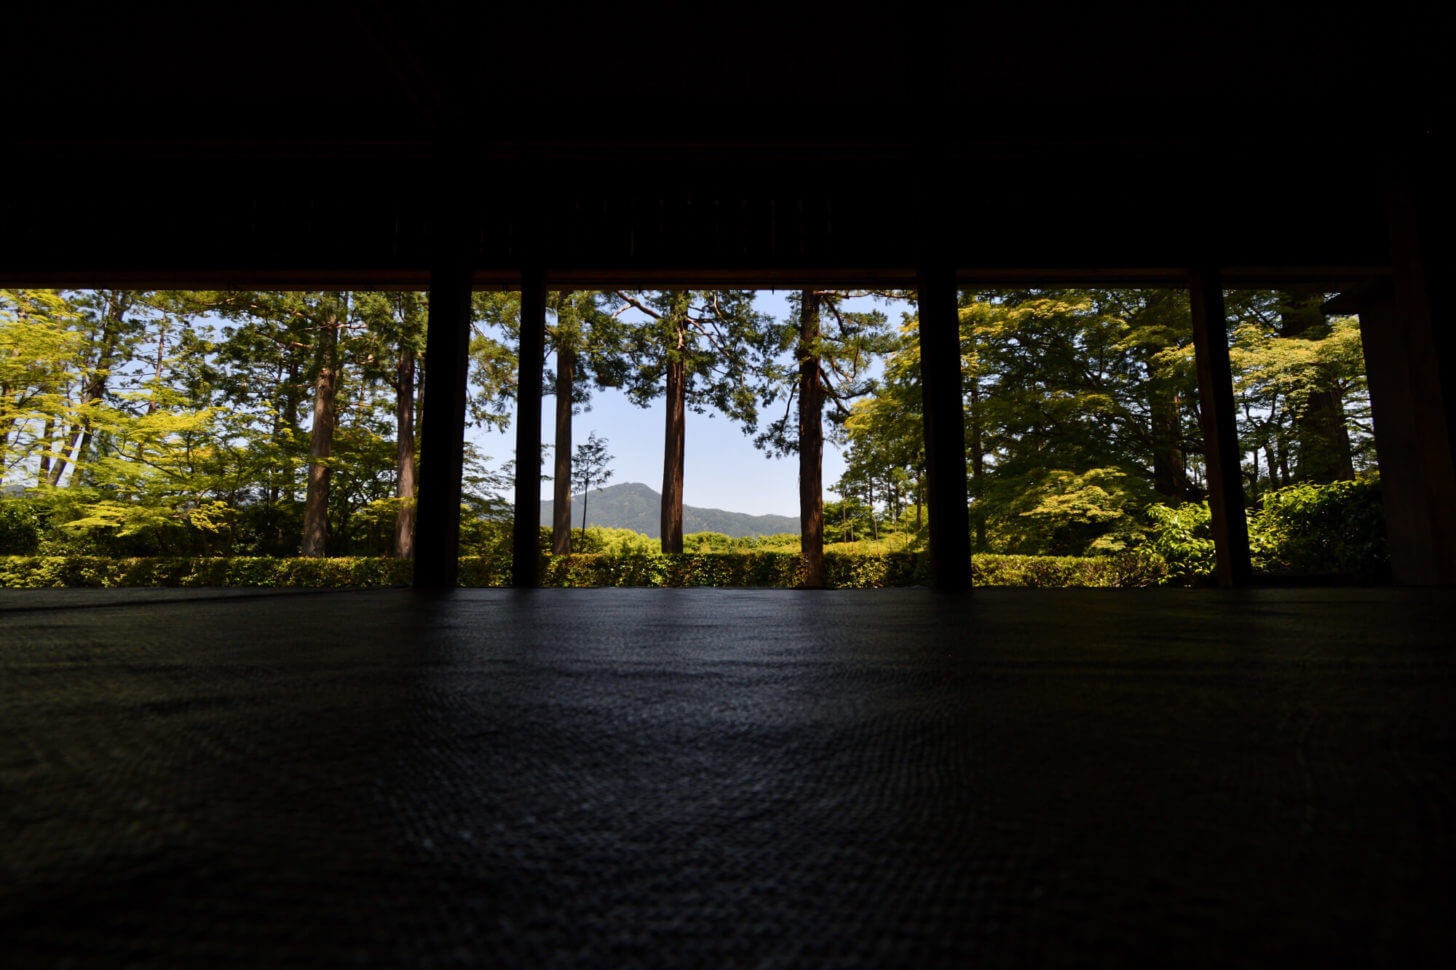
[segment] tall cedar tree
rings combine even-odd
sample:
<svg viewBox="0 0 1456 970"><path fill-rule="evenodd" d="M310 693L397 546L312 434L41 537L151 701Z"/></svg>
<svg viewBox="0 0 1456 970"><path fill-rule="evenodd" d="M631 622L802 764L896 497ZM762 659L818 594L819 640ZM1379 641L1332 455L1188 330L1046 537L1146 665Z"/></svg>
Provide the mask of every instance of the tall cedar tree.
<svg viewBox="0 0 1456 970"><path fill-rule="evenodd" d="M823 553L824 527L822 468L825 403L830 404L831 437L838 439L852 402L873 389L867 375L870 364L894 346L883 311L848 311L846 301L871 295L867 292L805 289L789 298L797 319L784 322L776 351L793 353L793 367L770 368L763 407L770 407L782 398L785 411L754 439L756 445L774 455L797 453L799 461L799 498L801 529L801 554L805 563L805 587L822 588L825 584ZM903 300L907 294L881 293L872 295Z"/></svg>
<svg viewBox="0 0 1456 970"><path fill-rule="evenodd" d="M1338 371L1323 363L1313 369L1309 387L1297 404L1298 476L1300 480L1323 484L1354 478L1352 450L1343 404ZM1321 292L1303 293L1283 291L1278 294L1281 320L1281 336L1320 341L1331 334L1322 308L1324 297Z"/></svg>
<svg viewBox="0 0 1456 970"><path fill-rule="evenodd" d="M547 293L546 354L555 358L556 367L543 373L542 394L554 396L552 554L565 555L571 552L570 517L572 441L573 416L589 408L591 384L601 387L619 385L628 363L622 347L623 326L607 308L608 297L599 291L551 291ZM520 332L520 293L500 292L476 295L475 314L477 321L497 328L505 340L499 347L518 345ZM486 374L508 362L513 369L515 356L507 351L504 356L481 352L473 342L472 351L478 372ZM507 390L507 397L515 397L515 373L494 379Z"/></svg>
<svg viewBox="0 0 1456 970"><path fill-rule="evenodd" d="M325 556L328 544L328 517L334 437L338 419L338 396L345 351L341 344L341 331L351 325L352 294L341 291L274 292L234 292L219 301L219 311L242 325L229 334L229 342L245 354L254 353L279 365L283 382L278 420L279 431L296 443L300 437L300 413L307 402L311 416L307 450L305 492L300 551L306 557ZM291 498L293 484L287 486Z"/></svg>
<svg viewBox="0 0 1456 970"><path fill-rule="evenodd" d="M622 372L621 382L633 402L643 407L660 394L666 399L661 524L661 546L664 553L682 553L683 490L686 412L705 413L712 409L742 424L747 434L756 430L758 394L762 392L762 368L777 339L768 319L754 309L752 290L688 291L616 291L619 313L630 307L645 317L642 324L629 330L626 337L635 366Z"/></svg>
<svg viewBox="0 0 1456 970"><path fill-rule="evenodd" d="M361 376L364 380L384 385L391 391L395 438L396 503L391 554L398 558L413 558L417 487L416 438L428 307L427 294L418 291L362 293L356 296L357 315L365 327L360 356Z"/></svg>
<svg viewBox="0 0 1456 970"><path fill-rule="evenodd" d="M1373 433L1358 322L1355 318L1328 318L1323 314L1321 292L1289 291L1231 291L1226 297L1232 332L1230 355L1234 373L1235 396L1240 412L1240 441L1246 456L1244 470L1251 500L1263 492L1303 481L1323 483L1345 479L1374 466Z"/></svg>

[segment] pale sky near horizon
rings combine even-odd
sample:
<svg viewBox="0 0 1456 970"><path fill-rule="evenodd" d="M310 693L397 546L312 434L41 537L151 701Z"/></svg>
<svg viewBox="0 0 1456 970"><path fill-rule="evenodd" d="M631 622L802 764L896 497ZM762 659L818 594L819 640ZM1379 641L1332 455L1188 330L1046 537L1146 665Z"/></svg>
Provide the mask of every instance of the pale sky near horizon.
<svg viewBox="0 0 1456 970"><path fill-rule="evenodd" d="M771 460L736 423L719 414L697 414L689 410L686 418L684 485L684 504L751 514L798 515L798 475L797 456ZM663 472L664 404L659 397L647 409L632 405L620 391L593 391L590 410L576 415L573 424L573 445L583 443L592 431L607 440L613 474L609 484L640 482L660 492ZM472 428L468 436L497 468L514 453L514 427L499 434ZM781 320L790 313L787 289L757 293L754 304L761 311ZM880 309L895 326L910 304L880 302L867 298L845 303L852 310ZM838 448L826 442L822 477L826 489L842 475L845 465ZM544 402L542 440L550 444L554 427L554 402L549 396ZM552 482L542 481L542 498L551 500Z"/></svg>

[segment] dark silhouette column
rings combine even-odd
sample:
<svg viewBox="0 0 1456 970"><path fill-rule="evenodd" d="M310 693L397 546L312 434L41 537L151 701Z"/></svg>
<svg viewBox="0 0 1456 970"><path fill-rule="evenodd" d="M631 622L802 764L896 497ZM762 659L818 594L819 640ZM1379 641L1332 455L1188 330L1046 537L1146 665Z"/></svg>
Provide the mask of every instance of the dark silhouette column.
<svg viewBox="0 0 1456 970"><path fill-rule="evenodd" d="M932 586L944 590L969 589L971 579L969 522L967 504L966 464L957 291L954 268L946 264L922 267L917 275L924 433L926 457L928 522Z"/></svg>
<svg viewBox="0 0 1456 970"><path fill-rule="evenodd" d="M1223 293L1220 275L1216 267L1206 266L1194 269L1190 275L1190 295L1208 492L1217 561L1217 583L1224 588L1246 585L1251 579L1250 552L1240 467L1240 459Z"/></svg>
<svg viewBox="0 0 1456 970"><path fill-rule="evenodd" d="M1442 585L1456 583L1456 422L1456 339L1438 323L1443 306L1433 295L1445 287L1432 287L1431 273L1451 273L1448 267L1430 257L1431 226L1450 224L1434 212L1437 206L1419 166L1393 163L1385 188L1392 269L1391 279L1341 296L1326 306L1332 312L1359 313L1376 442L1393 582L1404 585Z"/></svg>
<svg viewBox="0 0 1456 970"><path fill-rule="evenodd" d="M1393 583L1404 585L1429 585L1456 582L1456 473L1448 450L1441 447L1447 437L1430 335L1413 334L1412 320L1398 308L1389 282L1360 291L1343 294L1325 306L1328 313L1358 313L1372 413Z"/></svg>
<svg viewBox="0 0 1456 970"><path fill-rule="evenodd" d="M457 207L442 210L435 227L436 245L430 279L421 437L421 454L413 581L418 589L452 589L458 582L459 531L472 285L472 271L469 246L470 226L456 199Z"/></svg>
<svg viewBox="0 0 1456 970"><path fill-rule="evenodd" d="M522 283L516 440L512 583L519 588L539 586L540 560L539 544L540 514L542 388L544 357L546 295L544 273L538 268L527 268L522 275Z"/></svg>

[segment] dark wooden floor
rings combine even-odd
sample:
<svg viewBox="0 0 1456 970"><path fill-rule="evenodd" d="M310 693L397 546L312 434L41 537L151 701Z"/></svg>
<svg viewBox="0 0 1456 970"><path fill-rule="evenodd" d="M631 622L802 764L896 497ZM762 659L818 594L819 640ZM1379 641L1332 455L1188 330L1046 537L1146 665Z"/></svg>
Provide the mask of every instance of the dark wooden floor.
<svg viewBox="0 0 1456 970"><path fill-rule="evenodd" d="M1354 965L1453 966L1456 639L1451 591L980 591L968 599L923 591L477 590L432 597L401 591L205 595L171 591L17 591L0 594L0 957L4 966L231 965L597 966Z"/></svg>

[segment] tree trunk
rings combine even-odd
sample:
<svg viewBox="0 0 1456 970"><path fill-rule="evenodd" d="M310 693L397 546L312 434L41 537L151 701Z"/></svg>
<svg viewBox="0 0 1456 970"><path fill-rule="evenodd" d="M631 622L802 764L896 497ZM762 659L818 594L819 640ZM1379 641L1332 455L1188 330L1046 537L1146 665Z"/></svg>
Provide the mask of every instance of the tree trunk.
<svg viewBox="0 0 1456 970"><path fill-rule="evenodd" d="M107 294L107 308L102 318L102 327L96 357L90 369L90 373L81 386L81 402L83 406L101 404L107 388L111 367L118 348L123 317L132 302L127 298L119 298L115 290ZM68 444L52 467L49 482L53 486L58 485L68 463L78 466L83 462L92 436L90 419L83 417L79 423L72 426ZM71 484L77 484L77 475L73 469Z"/></svg>
<svg viewBox="0 0 1456 970"><path fill-rule="evenodd" d="M971 470L972 521L975 529L975 549L984 552L986 544L986 513L983 502L985 460L983 434L983 420L980 395L981 391L978 380L971 381L970 394L972 403L970 421L971 444L970 448ZM917 504L917 528L919 520L919 512Z"/></svg>
<svg viewBox="0 0 1456 970"><path fill-rule="evenodd" d="M57 486L64 473L73 454L78 456L88 440L83 424L78 423L72 425L66 434L61 450L51 466L48 483L53 487ZM72 481L73 485L76 477L73 473Z"/></svg>
<svg viewBox="0 0 1456 970"><path fill-rule="evenodd" d="M668 361L667 372L664 464L661 512L661 545L663 553L681 553L683 549L683 476L685 453L685 370L683 361L679 355Z"/></svg>
<svg viewBox="0 0 1456 970"><path fill-rule="evenodd" d="M296 355L290 353L288 365L286 389L283 404L284 417L289 433L290 452L292 443L297 440L297 434L299 430L299 412L302 405L299 366ZM283 490L282 499L291 504L294 500L295 494L294 487L295 481L290 474L285 480L287 484Z"/></svg>
<svg viewBox="0 0 1456 970"><path fill-rule="evenodd" d="M1248 495L1251 502L1257 501L1261 493L1260 482L1260 470L1259 449L1257 442L1252 448L1250 453L1252 461L1252 471L1249 484ZM1251 418L1245 408L1245 422L1250 422Z"/></svg>
<svg viewBox="0 0 1456 970"><path fill-rule="evenodd" d="M1299 476L1308 481L1325 484L1354 478L1352 451L1340 393L1335 389L1313 390L1309 395L1299 428L1300 448L1297 468Z"/></svg>
<svg viewBox="0 0 1456 970"><path fill-rule="evenodd" d="M868 492L868 503L872 529L872 542L879 543L878 524L878 520L874 508L875 500L875 496L873 484L870 484Z"/></svg>
<svg viewBox="0 0 1456 970"><path fill-rule="evenodd" d="M306 557L320 557L325 556L330 472L327 462L331 455L336 416L335 409L338 362L338 328L341 323L336 314L329 314L319 335L318 366L315 388L310 450L301 554Z"/></svg>
<svg viewBox="0 0 1456 970"><path fill-rule="evenodd" d="M394 534L394 554L396 558L409 559L413 557L416 509L415 418L416 359L412 349L402 345L397 370L396 405L397 445L397 497L401 500L396 519Z"/></svg>
<svg viewBox="0 0 1456 970"><path fill-rule="evenodd" d="M42 485L49 483L49 473L51 464L50 451L53 445L53 440L56 429L56 423L54 417L48 415L45 421L41 440L43 444L40 460L37 484Z"/></svg>
<svg viewBox="0 0 1456 970"><path fill-rule="evenodd" d="M584 549L585 543L587 523L587 505L589 489L589 481L584 483L585 486L583 494L583 514L581 530L581 538ZM565 554L569 554L569 543L568 550Z"/></svg>
<svg viewBox="0 0 1456 970"><path fill-rule="evenodd" d="M555 393L555 418L552 555L567 555L571 554L570 520L572 453L572 396L575 373L574 351L559 345L556 352L557 366ZM583 539L585 527L585 518L583 524Z"/></svg>
<svg viewBox="0 0 1456 970"><path fill-rule="evenodd" d="M1354 478L1352 450L1336 376L1322 367L1318 374L1318 382L1299 407L1294 432L1297 445L1295 473L1301 479L1319 484ZM1322 294L1301 295L1289 292L1280 292L1281 336L1319 339L1326 335L1325 320L1322 308Z"/></svg>
<svg viewBox="0 0 1456 970"><path fill-rule="evenodd" d="M164 323L159 332L156 355L154 365L154 381L147 404L146 412L149 416L157 411L157 393L161 386L164 366L167 329ZM139 465L145 458L145 441L136 443L135 460ZM204 537L204 547L206 542Z"/></svg>
<svg viewBox="0 0 1456 970"><path fill-rule="evenodd" d="M1161 496L1172 499L1183 498L1186 484L1182 481L1180 448L1181 430L1177 403L1174 396L1158 390L1152 390L1149 401L1150 421L1149 433L1152 442L1153 488Z"/></svg>
<svg viewBox="0 0 1456 970"><path fill-rule="evenodd" d="M822 423L823 392L819 358L816 351L820 335L820 297L812 290L805 289L801 295L799 401L799 492L801 519L801 554L805 564L804 587L817 589L824 587L826 582L823 553L824 525L822 490L822 460L823 446Z"/></svg>

